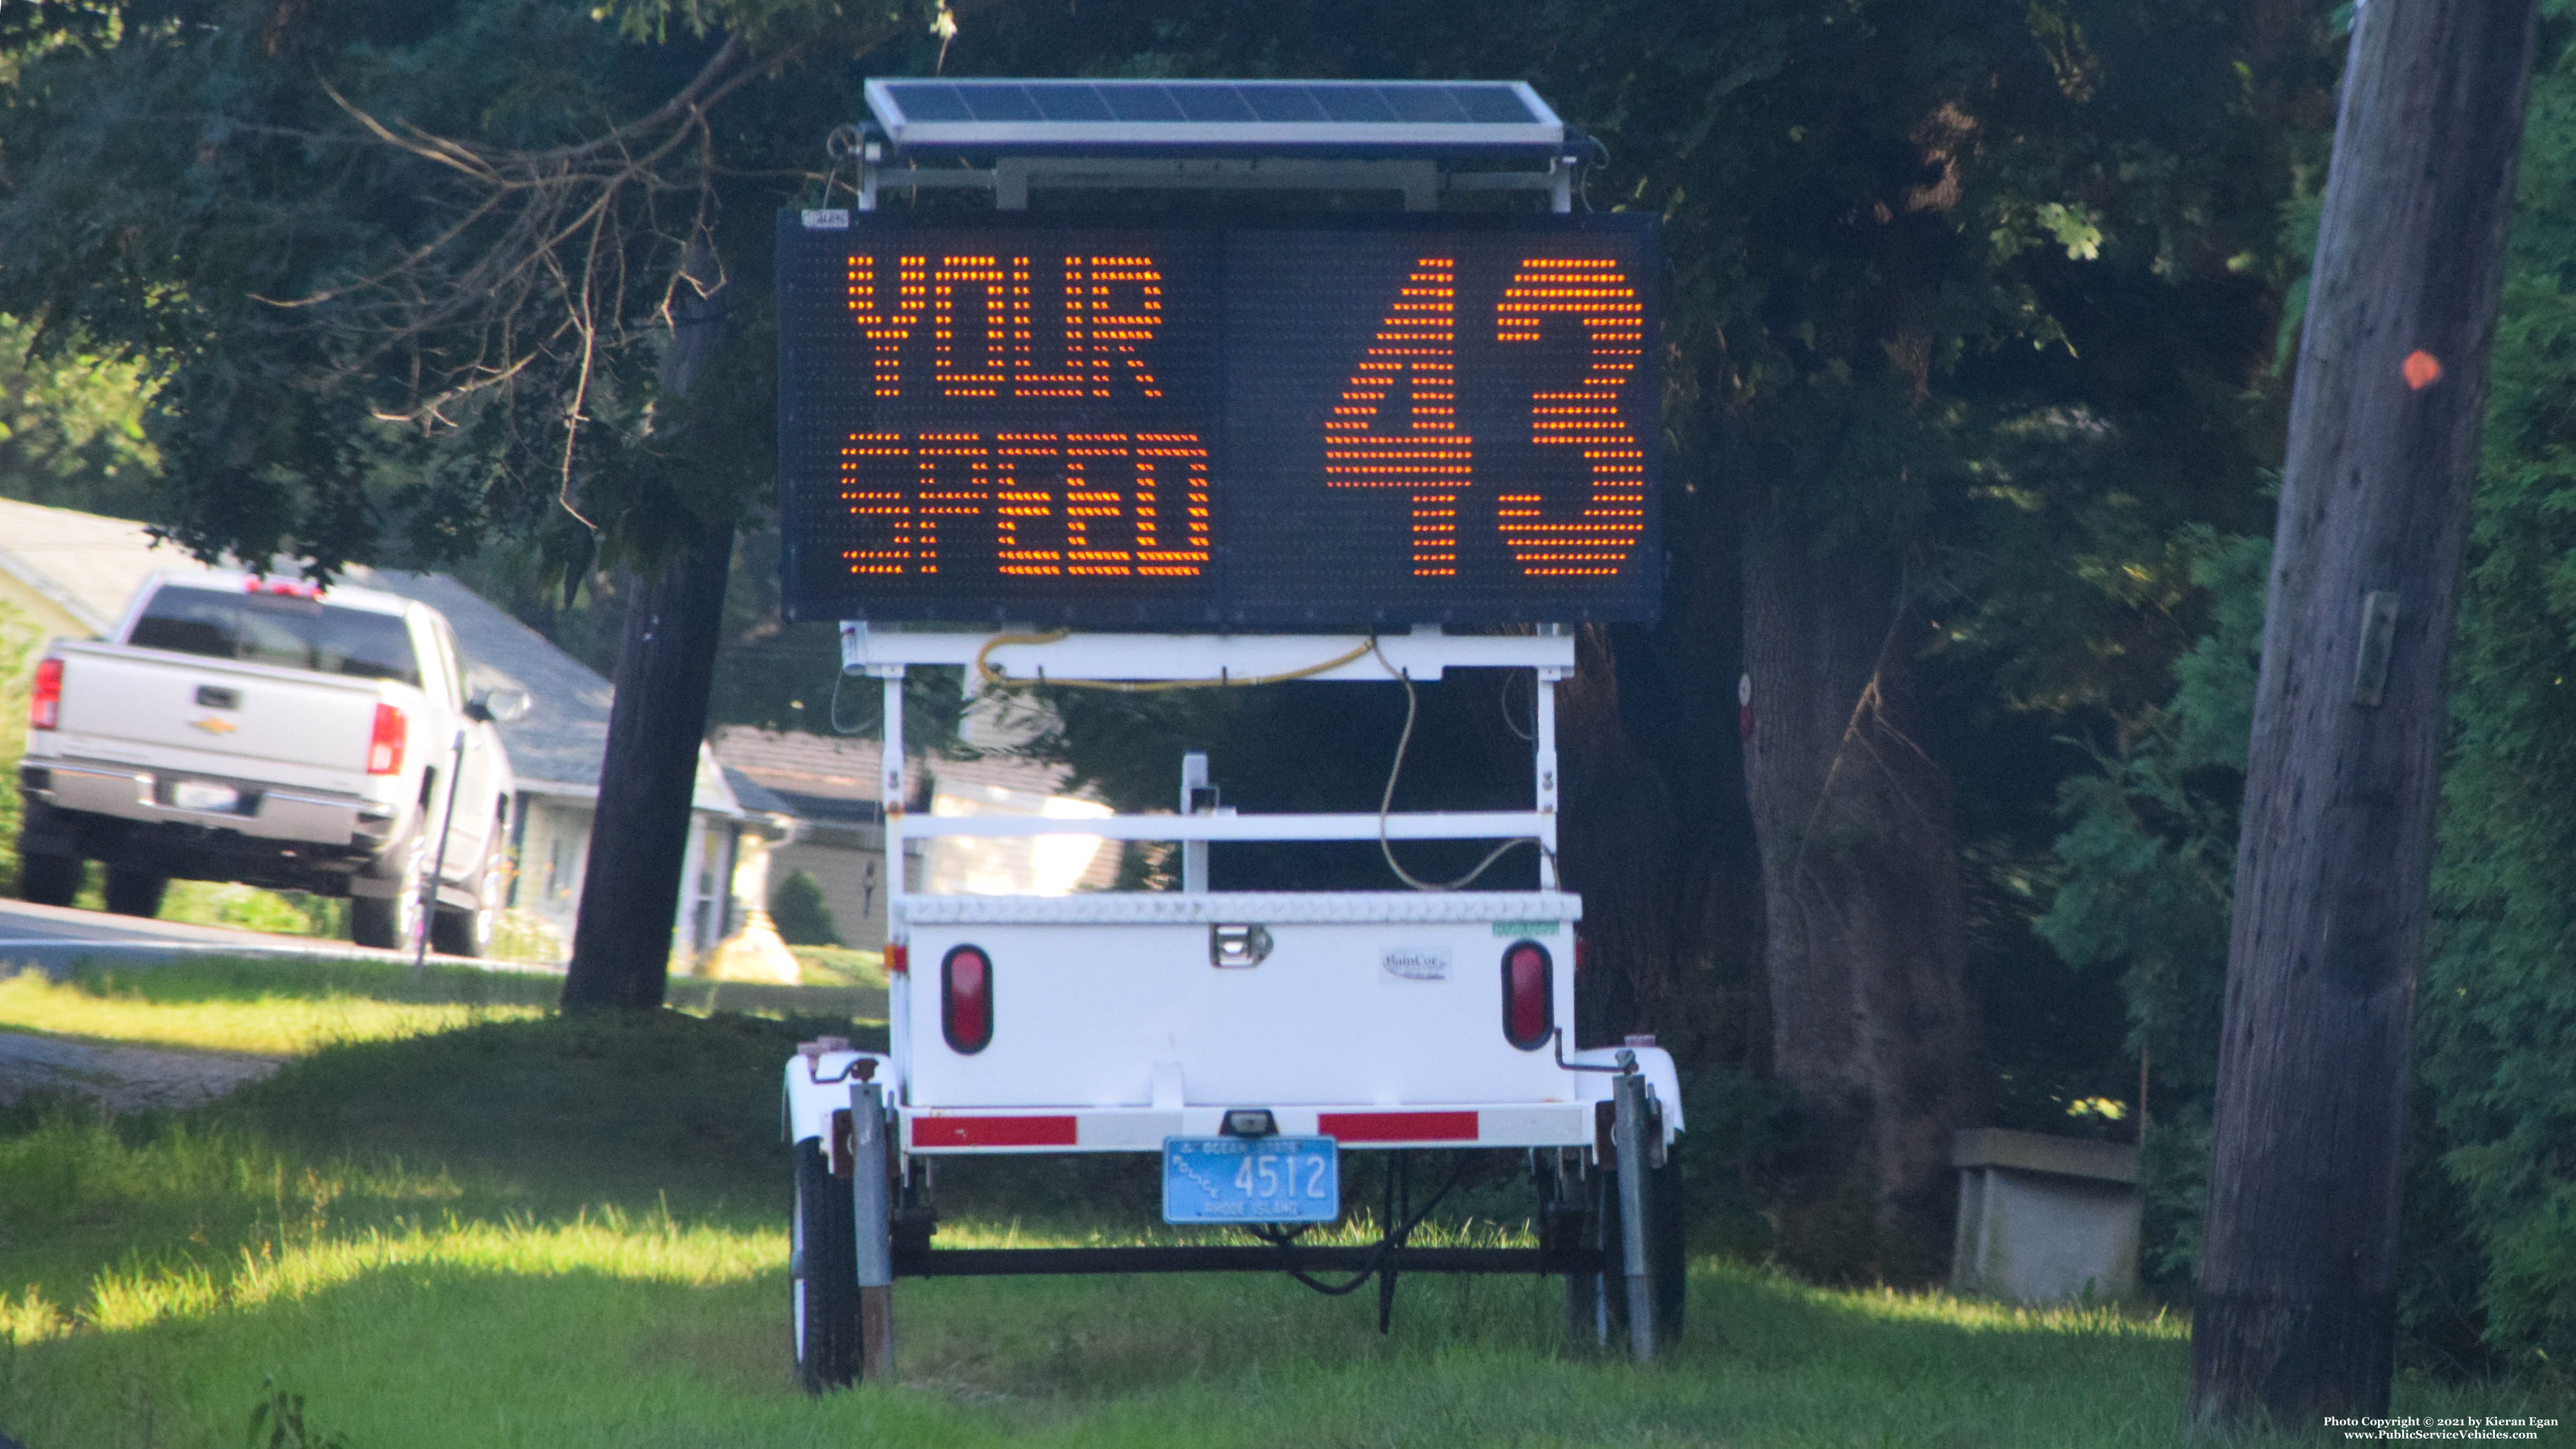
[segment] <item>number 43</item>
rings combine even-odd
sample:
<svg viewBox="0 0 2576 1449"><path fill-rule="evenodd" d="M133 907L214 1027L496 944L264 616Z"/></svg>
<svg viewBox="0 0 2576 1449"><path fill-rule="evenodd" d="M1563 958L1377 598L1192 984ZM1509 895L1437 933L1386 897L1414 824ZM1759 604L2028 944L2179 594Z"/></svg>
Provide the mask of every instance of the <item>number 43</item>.
<svg viewBox="0 0 2576 1449"><path fill-rule="evenodd" d="M1572 314L1585 329L1590 366L1576 387L1532 394L1532 442L1580 448L1590 470L1591 496L1577 518L1548 520L1534 491L1498 494L1497 526L1524 574L1534 577L1607 577L1617 574L1644 529L1644 452L1621 416L1618 394L1642 358L1643 308L1635 290L1607 258L1526 258L1496 305L1496 342L1536 342L1547 313ZM1456 427L1456 259L1432 257L1418 260L1324 427L1327 487L1405 487L1413 493L1412 558L1416 577L1455 577L1459 496L1473 482L1473 439ZM1397 427L1386 404L1399 379L1407 384L1409 417Z"/></svg>

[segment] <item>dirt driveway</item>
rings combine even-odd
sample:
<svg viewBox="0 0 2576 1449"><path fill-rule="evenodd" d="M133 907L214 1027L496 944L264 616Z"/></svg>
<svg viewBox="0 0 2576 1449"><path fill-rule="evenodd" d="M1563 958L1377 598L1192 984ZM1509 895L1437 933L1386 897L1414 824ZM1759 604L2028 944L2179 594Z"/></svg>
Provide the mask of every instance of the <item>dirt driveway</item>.
<svg viewBox="0 0 2576 1449"><path fill-rule="evenodd" d="M262 1055L88 1043L50 1037L0 1032L0 1103L11 1103L33 1090L65 1091L97 1099L114 1111L194 1106L274 1073L287 1059Z"/></svg>

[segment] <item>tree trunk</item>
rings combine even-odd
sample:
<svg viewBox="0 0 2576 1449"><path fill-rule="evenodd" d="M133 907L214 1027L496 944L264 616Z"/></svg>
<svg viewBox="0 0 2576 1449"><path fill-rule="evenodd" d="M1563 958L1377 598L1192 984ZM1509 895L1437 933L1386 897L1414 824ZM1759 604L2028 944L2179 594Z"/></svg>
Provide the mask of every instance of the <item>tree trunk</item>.
<svg viewBox="0 0 2576 1449"><path fill-rule="evenodd" d="M658 1009L663 999L734 536L731 517L703 528L648 582L638 584L626 621L572 957L562 998L564 1008ZM685 280L672 304L674 336L660 369L663 394L684 398L727 341L723 283L702 294ZM683 266L684 277L718 277L712 250L695 242Z"/></svg>
<svg viewBox="0 0 2576 1449"><path fill-rule="evenodd" d="M2315 1430L2322 1416L2385 1412L2394 1342L2393 1276L2416 969L2421 955L2449 639L2535 30L2534 0L2373 0L2360 9L2343 93L2293 403L2247 780L2217 1091L2217 1119L2193 1333L2196 1406L2203 1417Z"/></svg>
<svg viewBox="0 0 2576 1449"><path fill-rule="evenodd" d="M1558 725L1563 794L1560 847L1564 883L1584 897L1585 968L1578 978L1576 1038L1587 1045L1615 1042L1624 1033L1649 1030L1691 1067L1759 1070L1768 1048L1758 977L1759 877L1734 730L1741 633L1738 522L1732 495L1714 486L1684 487L1668 484L1664 500L1668 563L1661 623L1655 626L1589 626L1579 636L1577 673L1558 688Z"/></svg>
<svg viewBox="0 0 2576 1449"><path fill-rule="evenodd" d="M1820 555L1805 545L1802 531L1773 515L1750 520L1745 540L1746 779L1761 856L1773 1075L1797 1094L1808 1120L1780 1224L1780 1255L1805 1269L1837 1277L1919 1282L1938 1273L1947 1253L1953 1194L1948 1166L1950 1138L1973 1114L1979 1029L1966 974L1964 914L1945 778L1911 737L1910 660L1919 626L1905 600L1901 557L1851 544Z"/></svg>

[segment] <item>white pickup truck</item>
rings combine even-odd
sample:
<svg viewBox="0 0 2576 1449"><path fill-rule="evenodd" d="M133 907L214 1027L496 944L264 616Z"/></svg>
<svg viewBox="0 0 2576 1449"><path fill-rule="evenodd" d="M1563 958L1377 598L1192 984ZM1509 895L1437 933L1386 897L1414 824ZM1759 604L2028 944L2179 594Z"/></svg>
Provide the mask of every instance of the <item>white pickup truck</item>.
<svg viewBox="0 0 2576 1449"><path fill-rule="evenodd" d="M352 935L361 946L409 946L419 937L432 860L446 840L427 929L439 951L474 956L488 944L506 886L513 773L493 723L523 715L529 702L520 690L471 691L449 624L435 609L388 593L231 573L162 573L140 588L109 641L55 641L36 667L21 777L20 894L34 903L70 904L88 859L104 863L106 906L123 914L154 915L170 878L229 881L350 898Z"/></svg>

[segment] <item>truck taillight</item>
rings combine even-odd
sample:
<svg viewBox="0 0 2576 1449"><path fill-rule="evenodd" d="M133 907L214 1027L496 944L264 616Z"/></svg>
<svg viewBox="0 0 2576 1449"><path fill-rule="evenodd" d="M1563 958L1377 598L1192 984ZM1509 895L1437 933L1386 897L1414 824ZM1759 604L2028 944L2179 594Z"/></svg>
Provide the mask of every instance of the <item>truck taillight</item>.
<svg viewBox="0 0 2576 1449"><path fill-rule="evenodd" d="M60 659L47 659L40 662L35 674L30 703L29 725L32 729L52 730L58 727L64 667Z"/></svg>
<svg viewBox="0 0 2576 1449"><path fill-rule="evenodd" d="M947 952L941 963L941 1021L944 1038L953 1049L964 1055L979 1052L989 1044L993 1031L991 961L982 948L960 944Z"/></svg>
<svg viewBox="0 0 2576 1449"><path fill-rule="evenodd" d="M392 705L380 702L376 705L367 760L367 772L372 775L398 774L402 769L407 735L407 722L402 710Z"/></svg>
<svg viewBox="0 0 2576 1449"><path fill-rule="evenodd" d="M1506 948L1501 961L1503 1027L1508 1041L1519 1050L1531 1051L1547 1044L1554 1030L1552 960L1545 948L1534 941L1522 940Z"/></svg>
<svg viewBox="0 0 2576 1449"><path fill-rule="evenodd" d="M884 966L889 975L908 975L908 945L901 943L888 943L884 949L883 956Z"/></svg>

